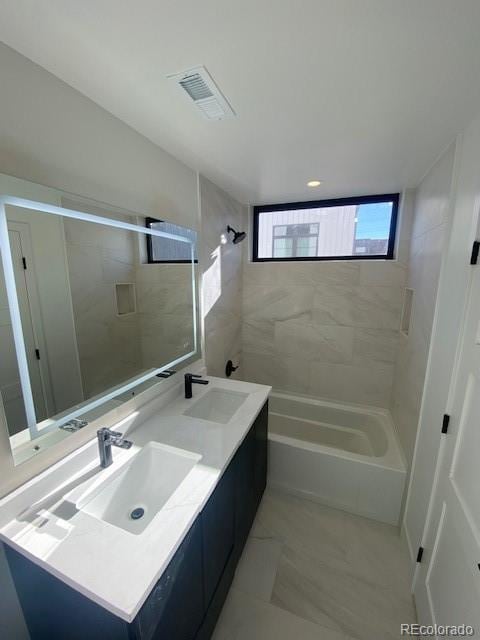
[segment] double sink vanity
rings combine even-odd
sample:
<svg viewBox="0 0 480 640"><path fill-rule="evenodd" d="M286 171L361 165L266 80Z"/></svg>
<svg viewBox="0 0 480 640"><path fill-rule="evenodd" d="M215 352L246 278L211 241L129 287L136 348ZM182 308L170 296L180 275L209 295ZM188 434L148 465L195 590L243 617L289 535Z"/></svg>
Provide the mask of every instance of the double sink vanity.
<svg viewBox="0 0 480 640"><path fill-rule="evenodd" d="M26 622L31 640L206 640L211 636L265 486L267 466L268 387L206 376L201 357L197 230L148 214L127 210L0 174L0 463L6 472L2 482L0 504L0 534L14 584Z"/></svg>
<svg viewBox="0 0 480 640"><path fill-rule="evenodd" d="M128 448L112 447L113 460L105 468L100 465L97 440L95 438L0 501L0 534L25 618L32 639L147 640L188 640L209 638L215 625L266 484L269 387L210 377L206 378L207 385L194 385L192 398L185 398L184 378L179 371L165 393L160 390L155 397L112 428L120 442L128 442Z"/></svg>

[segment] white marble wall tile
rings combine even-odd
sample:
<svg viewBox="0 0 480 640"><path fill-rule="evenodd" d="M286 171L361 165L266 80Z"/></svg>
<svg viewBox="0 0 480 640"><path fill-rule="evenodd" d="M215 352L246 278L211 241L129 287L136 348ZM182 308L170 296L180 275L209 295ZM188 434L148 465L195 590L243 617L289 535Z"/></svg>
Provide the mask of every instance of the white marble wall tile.
<svg viewBox="0 0 480 640"><path fill-rule="evenodd" d="M370 362L364 365L353 365L329 364L313 362L310 366L310 372L308 390L309 395L349 402L385 407L389 407L394 368L392 364Z"/></svg>
<svg viewBox="0 0 480 640"><path fill-rule="evenodd" d="M275 388L365 404L372 402L377 405L388 406L391 389L391 364L395 361L406 272L405 267L393 261L338 262L264 263L245 263L243 289L243 344L244 375L255 375L257 382L272 384ZM326 366L314 371L308 364L313 361L323 364L344 365L340 370L334 368L331 380ZM371 362L379 366L373 370L372 383L365 382L365 369L370 367ZM292 376L287 372L286 365L293 366L298 375ZM268 356L262 364L258 354ZM380 379L380 388L375 391L374 384Z"/></svg>
<svg viewBox="0 0 480 640"><path fill-rule="evenodd" d="M104 254L102 261L102 279L104 282L112 284L121 282L122 283L130 283L135 282L135 270L132 265L113 257L109 257Z"/></svg>
<svg viewBox="0 0 480 640"><path fill-rule="evenodd" d="M410 288L414 289L414 295L411 320L411 326L419 329L423 334L425 341L429 342L432 329L440 270L446 234L446 228L441 224L419 238L422 242L418 250L412 256L409 284Z"/></svg>
<svg viewBox="0 0 480 640"><path fill-rule="evenodd" d="M243 374L245 379L249 381L273 386L279 390L289 391L299 393L308 393L310 378L310 373L309 368L302 359L285 357L271 356L259 353L243 351Z"/></svg>
<svg viewBox="0 0 480 640"><path fill-rule="evenodd" d="M455 150L455 146L453 143L432 168L417 189L412 235L414 237L429 231L437 226L446 222L449 212L448 207L452 177L452 173Z"/></svg>
<svg viewBox="0 0 480 640"><path fill-rule="evenodd" d="M394 260L374 260L370 261L366 260L360 264L360 273L359 284L364 285L390 286L401 287L405 285L407 274L406 266Z"/></svg>
<svg viewBox="0 0 480 640"><path fill-rule="evenodd" d="M276 353L282 356L301 358L305 363L309 361L315 361L331 363L347 363L352 362L354 338L354 331L353 327L337 326L327 326L311 323L307 324L294 320L287 320L274 322L274 344Z"/></svg>
<svg viewBox="0 0 480 640"><path fill-rule="evenodd" d="M412 459L418 420L420 409L427 363L429 344L422 333L414 324L408 337L400 336L398 355L396 363L392 393L391 410L408 461Z"/></svg>
<svg viewBox="0 0 480 640"><path fill-rule="evenodd" d="M252 317L243 320L242 329L242 341L243 349L247 352L273 356L276 354L275 341L275 323L271 321L258 320Z"/></svg>
<svg viewBox="0 0 480 640"><path fill-rule="evenodd" d="M276 321L302 318L306 320L311 317L314 292L314 286L309 286L255 285L244 289L243 302L243 312L246 320L253 318L266 321Z"/></svg>
<svg viewBox="0 0 480 640"><path fill-rule="evenodd" d="M244 267L244 285L247 287L251 285L270 285L281 284L287 286L299 285L304 286L322 284L355 285L360 283L360 266L358 262L343 261L333 262L295 262L287 263L271 262L259 263L247 262Z"/></svg>
<svg viewBox="0 0 480 640"><path fill-rule="evenodd" d="M193 309L192 304L192 293L191 280L187 273L182 282L179 282L177 286L164 282L160 279L155 283L148 283L138 282L136 287L137 305L137 309L143 313L150 313L159 315L166 314L175 314L179 315L183 314L187 317L191 317Z"/></svg>
<svg viewBox="0 0 480 640"><path fill-rule="evenodd" d="M224 377L226 360L232 359L237 366L240 362L240 368L233 376L243 378L241 358L242 346L241 342L242 322L242 285L243 245L233 245L227 230L228 224L237 230L243 230L246 220L246 208L202 176L200 182L201 213L200 268L202 275L202 288L205 358L208 374Z"/></svg>
<svg viewBox="0 0 480 640"><path fill-rule="evenodd" d="M389 363L395 363L397 356L399 332L391 329L377 329L355 327L353 330L354 334L353 345L353 360L356 364L360 365L371 361Z"/></svg>
<svg viewBox="0 0 480 640"><path fill-rule="evenodd" d="M364 327L372 328L399 329L399 325L402 303L402 289L398 287L376 286L368 286L362 285L354 287L320 285L315 288L313 307L313 321L322 324L327 324Z"/></svg>
<svg viewBox="0 0 480 640"><path fill-rule="evenodd" d="M114 286L114 282L135 282L135 271L129 262L131 255L131 239L127 232L114 230L111 234L107 253L101 243L105 234L98 231L97 226L72 220L65 220L66 235L69 240L66 247L68 265L82 382L86 399L140 372L141 366L138 321L137 316L122 318L117 315ZM128 249L125 260L119 258L118 253L124 246Z"/></svg>

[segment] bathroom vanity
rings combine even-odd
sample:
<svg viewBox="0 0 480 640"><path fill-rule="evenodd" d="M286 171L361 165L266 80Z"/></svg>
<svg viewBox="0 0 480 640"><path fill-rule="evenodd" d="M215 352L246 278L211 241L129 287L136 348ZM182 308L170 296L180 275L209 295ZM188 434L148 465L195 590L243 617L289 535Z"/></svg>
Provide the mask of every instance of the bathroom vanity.
<svg viewBox="0 0 480 640"><path fill-rule="evenodd" d="M6 555L32 640L43 639L180 640L209 639L221 610L266 484L269 387L208 377L209 385L194 391L194 399L185 400L180 384L151 405L143 418L142 412L117 426L133 444L131 450L113 450L113 464L107 470L99 467L95 441L87 445L0 501L0 535L5 545ZM143 505L146 521L129 517L135 505Z"/></svg>
<svg viewBox="0 0 480 640"><path fill-rule="evenodd" d="M8 486L16 489L0 500L0 535L32 640L137 640L141 639L188 640L209 638L219 614L266 483L267 457L267 399L271 387L209 377L206 381L199 345L197 230L58 191L0 175L0 309L3 323L0 344L0 450L8 468Z"/></svg>

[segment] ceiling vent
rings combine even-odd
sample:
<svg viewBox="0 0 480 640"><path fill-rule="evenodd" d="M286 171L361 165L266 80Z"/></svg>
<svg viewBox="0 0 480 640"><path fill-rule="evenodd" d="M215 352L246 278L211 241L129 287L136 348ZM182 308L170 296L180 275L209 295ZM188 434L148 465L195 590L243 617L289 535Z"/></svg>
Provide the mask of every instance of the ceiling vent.
<svg viewBox="0 0 480 640"><path fill-rule="evenodd" d="M180 73L168 75L168 78L175 81L189 96L202 113L204 117L210 120L217 120L235 116L235 113L225 97L221 92L204 66L199 66Z"/></svg>

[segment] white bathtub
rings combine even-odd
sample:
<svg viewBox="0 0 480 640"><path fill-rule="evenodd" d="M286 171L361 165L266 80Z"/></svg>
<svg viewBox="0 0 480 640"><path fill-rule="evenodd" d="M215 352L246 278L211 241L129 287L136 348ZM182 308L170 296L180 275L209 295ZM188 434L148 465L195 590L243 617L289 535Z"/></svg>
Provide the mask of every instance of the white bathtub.
<svg viewBox="0 0 480 640"><path fill-rule="evenodd" d="M389 412L381 409L336 403L299 396L272 392L269 403L269 485L334 507L392 524L398 524L406 476L405 464Z"/></svg>

